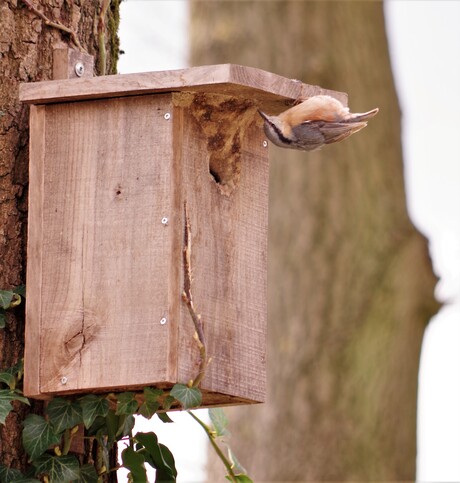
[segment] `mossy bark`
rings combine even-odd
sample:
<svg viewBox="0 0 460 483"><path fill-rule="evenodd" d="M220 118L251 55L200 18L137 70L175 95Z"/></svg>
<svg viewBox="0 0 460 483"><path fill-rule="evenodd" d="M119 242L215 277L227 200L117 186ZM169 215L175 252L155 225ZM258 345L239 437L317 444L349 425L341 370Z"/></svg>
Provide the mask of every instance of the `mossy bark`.
<svg viewBox="0 0 460 483"><path fill-rule="evenodd" d="M28 108L20 103L18 97L18 83L52 79L53 49L71 46L69 36L63 32L48 26L20 0L3 0L0 4L0 289L10 289L25 282L27 221L28 145ZM30 0L33 4L51 20L60 22L75 31L83 47L97 57L97 38L95 25L97 21L100 5L98 0L75 1L69 2L61 0ZM23 470L27 464L21 441L22 422L28 409L23 404L15 404L14 410L7 418L5 426L0 425L0 464ZM7 328L0 330L0 370L10 367L23 357L24 341L24 309L23 304L8 314ZM107 16L110 27L105 35L109 49L107 72L115 72L118 53L118 0L114 0ZM40 413L43 407L40 403L32 404L32 411Z"/></svg>
<svg viewBox="0 0 460 483"><path fill-rule="evenodd" d="M216 2L196 1L191 5L191 65L233 62L258 67L326 88L348 92L350 108L357 113L379 106L381 111L366 129L347 140L314 153L300 153L271 147L270 187L268 396L265 405L230 410L233 449L256 481L327 481L413 480L415 475L417 385L420 350L425 326L438 307L433 295L435 281L425 239L415 229L407 216L400 137L400 112L393 82L381 2L342 2L254 1ZM212 462L209 481L216 481L224 469Z"/></svg>

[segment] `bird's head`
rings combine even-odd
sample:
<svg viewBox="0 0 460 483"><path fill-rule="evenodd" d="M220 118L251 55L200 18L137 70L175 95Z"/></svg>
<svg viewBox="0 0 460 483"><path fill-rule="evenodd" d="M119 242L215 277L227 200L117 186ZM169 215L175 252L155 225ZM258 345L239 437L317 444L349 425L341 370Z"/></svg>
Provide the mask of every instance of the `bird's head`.
<svg viewBox="0 0 460 483"><path fill-rule="evenodd" d="M270 116L259 110L258 112L264 121L264 131L269 140L276 145L284 148L289 147L293 143L292 132L289 126L285 125L282 121L278 116Z"/></svg>

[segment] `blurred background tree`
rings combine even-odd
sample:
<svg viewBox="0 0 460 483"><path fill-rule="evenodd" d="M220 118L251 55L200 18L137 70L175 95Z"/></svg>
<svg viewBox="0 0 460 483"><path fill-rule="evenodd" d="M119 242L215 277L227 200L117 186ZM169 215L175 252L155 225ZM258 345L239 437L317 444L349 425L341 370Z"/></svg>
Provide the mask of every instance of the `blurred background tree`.
<svg viewBox="0 0 460 483"><path fill-rule="evenodd" d="M271 148L270 188L268 392L265 405L230 409L232 445L250 474L257 481L342 480L411 480L415 479L417 382L421 344L426 324L439 307L433 296L435 282L426 241L414 228L406 212L400 134L400 114L390 66L382 2L215 1L194 1L191 5L191 65L232 62L257 67L326 88L348 92L351 110L358 113L379 106L380 112L365 130L348 140L311 154ZM221 466L211 458L209 481L216 481L222 474Z"/></svg>

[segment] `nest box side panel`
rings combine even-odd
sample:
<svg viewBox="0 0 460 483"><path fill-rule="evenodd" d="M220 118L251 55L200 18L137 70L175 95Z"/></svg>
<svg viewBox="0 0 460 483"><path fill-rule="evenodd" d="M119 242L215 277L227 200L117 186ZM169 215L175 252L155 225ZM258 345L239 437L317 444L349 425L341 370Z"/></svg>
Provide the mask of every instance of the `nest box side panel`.
<svg viewBox="0 0 460 483"><path fill-rule="evenodd" d="M174 102L182 106L184 119L182 154L183 198L189 218L191 243L192 293L196 310L203 319L208 356L212 358L201 386L205 405L237 404L264 401L266 388L265 360L267 312L267 237L268 215L268 151L256 108L250 100L214 94L199 94L184 100L185 94L176 94ZM193 324L186 306L181 304L179 347L179 381L186 382L196 376L200 357L194 335Z"/></svg>
<svg viewBox="0 0 460 483"><path fill-rule="evenodd" d="M26 395L36 396L40 394L39 378L40 344L41 282L42 252L42 228L43 180L43 165L45 157L45 107L32 105L30 109L30 137L29 150L30 154L29 169L29 181L28 238L27 261L27 274L26 278L27 286L25 339L24 376L24 391Z"/></svg>
<svg viewBox="0 0 460 483"><path fill-rule="evenodd" d="M41 295L28 293L28 302L35 306L39 295L41 303L39 341L27 341L29 357L33 357L32 345L40 343L39 384L41 394L122 389L167 381L177 373L167 356L170 326L159 323L168 311L168 294L171 236L162 219L170 210L170 165L172 161L171 124L163 115L170 109L170 95L149 96L48 105L45 114L44 153L42 161L43 192L41 210ZM35 246L38 240L32 239L28 248Z"/></svg>

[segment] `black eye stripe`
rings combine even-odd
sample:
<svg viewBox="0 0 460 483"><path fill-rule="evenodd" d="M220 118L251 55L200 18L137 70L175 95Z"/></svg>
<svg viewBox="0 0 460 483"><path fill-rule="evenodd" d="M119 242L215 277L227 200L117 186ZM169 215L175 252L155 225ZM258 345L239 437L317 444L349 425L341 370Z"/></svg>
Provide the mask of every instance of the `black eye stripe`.
<svg viewBox="0 0 460 483"><path fill-rule="evenodd" d="M267 121L277 134L280 139L283 143L290 144L292 144L292 140L289 139L285 137L281 131L274 123L269 120L267 120Z"/></svg>

